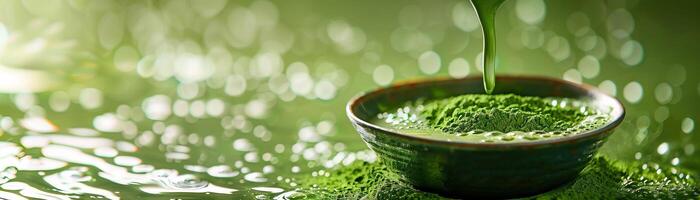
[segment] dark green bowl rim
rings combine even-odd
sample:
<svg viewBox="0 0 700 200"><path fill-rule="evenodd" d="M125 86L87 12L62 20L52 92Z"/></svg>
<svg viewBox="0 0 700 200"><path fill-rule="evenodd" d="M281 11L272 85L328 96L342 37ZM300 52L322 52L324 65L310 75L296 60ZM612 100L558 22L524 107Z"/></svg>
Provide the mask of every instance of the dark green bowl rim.
<svg viewBox="0 0 700 200"><path fill-rule="evenodd" d="M554 85L565 85L577 88L587 92L587 94L595 99L601 99L606 98L611 99L613 111L619 110L619 115L613 116L613 120L610 121L602 127L572 136L535 141L504 143L482 143L462 141L450 141L399 133L393 130L373 124L359 118L353 111L355 106L362 100L374 96L379 95L384 91L406 86L435 83L440 82L458 82L477 79L481 80L482 76L472 76L456 79L446 77L426 79L421 79L403 82L365 92L354 97L346 104L346 113L352 122L364 127L379 130L391 136L407 139L414 142L444 146L466 148L472 148L505 149L522 147L529 148L550 145L573 143L598 136L605 137L612 134L612 130L618 126L623 121L625 114L625 110L621 102L616 98L611 96L592 86L584 84L579 84L563 80L548 77L538 76L500 75L496 79L527 80L550 82Z"/></svg>

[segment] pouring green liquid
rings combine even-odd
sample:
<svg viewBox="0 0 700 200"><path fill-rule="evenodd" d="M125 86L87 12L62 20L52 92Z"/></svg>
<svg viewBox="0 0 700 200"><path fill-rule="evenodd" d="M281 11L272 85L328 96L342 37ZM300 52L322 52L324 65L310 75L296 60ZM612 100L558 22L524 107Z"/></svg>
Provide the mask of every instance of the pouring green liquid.
<svg viewBox="0 0 700 200"><path fill-rule="evenodd" d="M491 94L495 87L495 65L496 51L495 18L497 10L505 0L471 0L479 19L482 28L483 40L483 78L484 88L487 94Z"/></svg>

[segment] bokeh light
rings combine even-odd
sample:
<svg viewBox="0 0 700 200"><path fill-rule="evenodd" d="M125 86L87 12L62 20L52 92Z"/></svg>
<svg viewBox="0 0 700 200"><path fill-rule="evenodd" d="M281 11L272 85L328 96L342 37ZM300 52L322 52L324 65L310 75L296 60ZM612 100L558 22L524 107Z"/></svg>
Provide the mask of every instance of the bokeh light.
<svg viewBox="0 0 700 200"><path fill-rule="evenodd" d="M359 93L405 80L441 77L459 78L479 75L484 70L480 26L472 6L468 1L408 0L401 3L363 0L350 3L320 1L219 0L143 1L19 0L0 2L0 169L0 198L120 198L127 199L152 197L175 198L186 193L194 198L281 198L295 194L299 175L328 176L331 170L360 161L376 161L376 157L355 133L344 114L346 101ZM533 75L553 77L593 86L620 99L627 111L627 118L602 148L602 153L623 160L663 163L698 171L696 125L700 88L695 53L695 28L673 21L690 19L657 14L657 3L628 0L606 1L601 0L581 1L512 0L505 3L497 15L498 43L497 74ZM694 13L675 13L695 17Z"/></svg>

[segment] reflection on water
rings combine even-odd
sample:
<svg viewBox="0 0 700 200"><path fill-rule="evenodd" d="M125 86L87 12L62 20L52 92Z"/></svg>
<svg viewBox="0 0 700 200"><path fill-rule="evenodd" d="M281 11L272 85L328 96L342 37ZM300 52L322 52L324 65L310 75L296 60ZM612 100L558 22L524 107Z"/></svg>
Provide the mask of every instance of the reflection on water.
<svg viewBox="0 0 700 200"><path fill-rule="evenodd" d="M0 144L3 189L16 192L27 197L46 197L65 199L78 196L95 195L110 199L147 194L157 195L190 193L227 195L245 191L242 195L260 193L272 196L293 190L296 184L290 175L300 172L301 168L334 167L344 161L348 164L356 159L373 160L373 155L364 150L357 152L347 152L344 143L333 143L323 138L334 133L333 121L324 120L316 124L304 122L297 132L284 137L298 138L297 142L268 145L273 139L272 131L263 125L255 125L244 114L245 110L235 117L220 117L190 121L170 114L163 116L163 109L173 107L173 102L165 106L159 104L170 97L160 95L145 98L140 106L119 105L116 112L91 112L85 107L75 107L66 111L52 112L17 119L7 116L1 118L5 141ZM47 105L41 105L46 95L22 94L31 96L14 99L39 99L33 104L26 107L42 108ZM58 118L75 127L62 127L59 123L51 121L52 116ZM91 113L83 120L62 117L79 115L75 113ZM208 101L221 106L229 106L223 101ZM4 198L10 198L14 195L2 193ZM55 194L48 191L60 191ZM200 134L193 132L206 131ZM220 131L224 134L213 134Z"/></svg>
<svg viewBox="0 0 700 200"><path fill-rule="evenodd" d="M4 80L0 82L0 92L7 93L13 93L32 92L45 91L51 88L55 88L56 85L60 84L56 77L52 76L44 71L27 69L22 69L12 68L4 66L0 63L0 80Z"/></svg>
<svg viewBox="0 0 700 200"><path fill-rule="evenodd" d="M0 198L16 199L137 198L232 198L283 199L298 195L296 177L309 174L315 176L330 175L326 169L349 165L358 160L373 162L376 158L345 121L344 102L360 91L419 76L441 76L462 77L482 71L481 38L473 11L465 1L408 1L396 4L390 2L360 1L352 5L322 1L282 2L255 0L240 2L216 1L0 1L0 8L13 11L0 13L0 152ZM651 69L644 60L665 56L647 54L645 43L656 38L638 38L641 31L650 28L640 25L633 10L636 1L601 1L587 2L599 6L579 10L568 8L576 2L546 2L539 0L516 0L506 4L499 18L510 26L502 31L504 55L519 55L499 58L499 72L547 75L595 85L625 102L629 116L604 151L623 159L649 160L696 168L694 134L696 116L692 113L697 91L686 92L684 86L697 84L694 69L678 64L665 69ZM348 11L347 6L384 9L360 14ZM668 75L650 77L645 74Z"/></svg>

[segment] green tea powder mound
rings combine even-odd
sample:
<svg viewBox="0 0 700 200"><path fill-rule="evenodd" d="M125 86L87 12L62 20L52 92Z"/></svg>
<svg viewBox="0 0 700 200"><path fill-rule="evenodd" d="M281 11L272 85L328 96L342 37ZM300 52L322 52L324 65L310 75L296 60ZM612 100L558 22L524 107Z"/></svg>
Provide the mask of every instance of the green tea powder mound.
<svg viewBox="0 0 700 200"><path fill-rule="evenodd" d="M523 197L523 199L697 199L700 192L696 179L693 173L681 168L650 163L629 162L615 161L603 156L596 156L575 180L545 193L529 197ZM300 178L300 194L292 199L447 199L436 194L420 191L398 180L398 176L389 171L385 166L379 163L356 162L350 165L330 172L327 176L309 176Z"/></svg>
<svg viewBox="0 0 700 200"><path fill-rule="evenodd" d="M534 131L542 131L546 132L563 131L577 126L586 116L582 109L574 106L566 106L555 100L549 100L545 98L513 95L514 94L496 95L469 94L433 101L425 104L422 114L430 127L449 133L464 133L475 130L508 132L517 131L529 132ZM558 99L563 102L567 99Z"/></svg>

